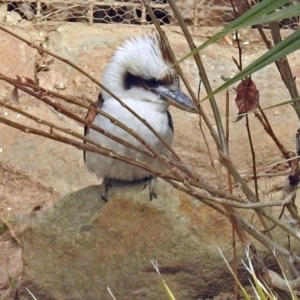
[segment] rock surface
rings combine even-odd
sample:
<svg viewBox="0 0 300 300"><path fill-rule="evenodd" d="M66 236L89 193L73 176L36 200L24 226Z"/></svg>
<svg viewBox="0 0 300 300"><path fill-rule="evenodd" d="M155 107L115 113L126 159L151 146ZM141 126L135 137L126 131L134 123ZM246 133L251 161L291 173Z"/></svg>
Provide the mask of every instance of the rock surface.
<svg viewBox="0 0 300 300"><path fill-rule="evenodd" d="M98 182L84 167L81 152L74 148L38 137L19 132L0 123L1 136L0 141L0 159L23 171L31 178L63 195ZM97 25L90 27L77 23L60 26L46 26L36 30L32 27L27 29L13 28L14 32L30 41L43 45L49 50L75 63L98 80L108 60L117 46L128 37L152 31L151 27ZM175 129L173 147L183 160L206 179L213 180L216 185L222 181L216 148L210 135L203 124L203 128L216 169L211 166L210 157L199 129L199 117L171 108ZM80 73L56 58L47 71L41 71L36 74L42 87L58 91L87 103L96 99L100 88ZM0 73L13 78L17 75L34 78L36 63L41 64L41 58L36 51L8 34L1 32L0 50L2 61ZM237 49L221 41L205 49L201 56L214 89L223 83L221 75L230 76L237 72L231 56L237 56ZM258 72L253 77L260 91L261 105L265 107L290 98L280 79L280 75L273 65ZM270 122L280 141L290 150L294 151L294 135L296 130L297 118L291 106L287 105L279 108L274 108L267 111ZM242 173L251 175L251 154L243 120L237 124L230 122L230 150L233 161ZM251 116L251 131L256 153L256 161L259 169L281 159L279 152L271 138L265 134L260 124ZM20 101L19 108L56 124L83 133L83 127L38 101L20 92ZM264 52L264 46L257 42L258 36L252 31L240 31L241 40L250 39L250 45L243 48L245 66ZM177 56L183 57L189 50L183 37L166 27L166 32ZM182 63L183 70L195 92L199 83L198 71L192 59L188 59ZM0 114L10 119L41 128L42 127L6 109L0 108ZM7 102L11 101L12 86L0 82L0 97ZM217 98L222 118L225 123L225 96L222 92ZM230 117L233 121L238 111L234 103L235 93L231 90ZM299 77L300 64L296 53L291 56L293 63L294 76ZM194 38L197 46L205 40L204 36L213 34L203 27L202 36ZM213 117L208 100L201 104L212 121ZM68 106L75 113L84 118L86 111L73 106ZM47 62L52 58L48 56L42 59ZM277 182L273 177L271 189ZM270 82L276 82L276 86L270 87ZM201 98L206 95L202 87ZM300 84L298 78L295 83Z"/></svg>
<svg viewBox="0 0 300 300"><path fill-rule="evenodd" d="M37 208L45 209L62 196L98 182L94 175L89 173L84 166L81 152L72 147L20 132L0 123L0 218L8 221L17 235L22 231L23 225L29 221ZM23 28L8 28L31 42L43 45L49 50L77 64L98 80L113 50L128 37L152 31L152 26L119 26L96 24L90 27L84 24L51 25L34 27L23 20L17 24ZM41 57L35 50L1 30L0 35L0 54L1 62L0 73L13 78L17 75L32 78L36 75L43 87L64 93L87 103L96 99L99 91L99 87L77 71L55 59L49 66L49 70L36 72L35 68L49 61L51 57ZM205 127L203 129L207 138L215 168L211 166L210 156L199 128L199 118L172 108L172 113L175 126L174 149L191 168L214 185L224 182L227 177L218 162L218 155L210 135ZM223 83L222 74L228 77L238 72L231 56L238 57L236 45L230 45L221 40L200 53L213 88L219 87ZM230 89L230 150L232 159L242 174L251 174L252 170L250 149L244 121L233 123L237 113L237 109L234 102L235 92ZM213 235L213 222L221 222L216 227L225 228L226 222L202 205L194 212L191 206L186 205L191 201L180 201L186 210L187 218L194 219L188 215L196 214L198 227L190 230L207 234L200 242L209 257L211 249L208 243L208 236L214 237L211 247L215 248L215 240L223 250L231 247L230 228L227 233ZM20 250L8 230L0 236L0 270L9 270L0 275L0 298L3 290L10 286L11 276L16 282L22 272L22 262L20 258ZM276 69L273 65L256 73L253 77L260 91L261 106L266 107L290 99ZM287 149L294 151L294 135L299 122L291 106L287 105L277 108L273 108L266 111L270 122L277 136ZM282 160L281 156L273 141L264 132L261 125L250 115L252 137L259 171L266 175L266 165ZM61 115L37 100L19 92L20 103L17 107L63 127L83 132L82 126ZM248 64L266 51L256 32L251 30L240 31L241 41L249 41L248 45L243 45L244 66ZM259 180L259 189L263 200L278 199L285 176L271 177L262 176ZM184 38L175 27L163 27L179 59L189 51ZM185 74L196 93L199 81L198 69L191 58L182 63ZM2 117L41 129L41 125L30 122L18 114L1 107L0 112ZM299 88L300 67L299 51L288 57ZM162 264L161 257L148 255L143 267L150 269L156 285L143 284L141 288L151 288L161 284L148 259L157 258ZM202 28L198 36L194 37L196 45L199 45L219 29ZM7 102L11 101L12 87L0 80L0 98ZM225 124L225 94L221 93L216 98ZM201 104L212 121L213 117L208 100ZM114 207L109 203L102 209L92 213L94 217L97 212L103 213L110 208L110 213L114 213ZM69 106L72 111L83 117L87 111ZM183 259L187 271L174 273L173 277L190 272L190 265ZM34 276L42 276L47 271L40 271ZM144 204L153 208L158 202ZM191 290L198 293L196 282ZM127 199L119 202L126 207ZM166 270L167 282L171 271ZM201 98L206 95L202 87ZM198 246L195 240L191 248ZM218 262L221 256L217 252ZM122 217L129 219L128 214ZM141 216L138 223L142 223ZM222 240L226 246L222 247Z"/></svg>
<svg viewBox="0 0 300 300"><path fill-rule="evenodd" d="M18 24L18 23L21 19L21 17L19 13L12 11L11 12L7 12L5 20L7 24L14 25Z"/></svg>
<svg viewBox="0 0 300 300"><path fill-rule="evenodd" d="M91 186L66 196L56 202L54 206L31 222L22 236L23 248L24 273L22 277L22 286L19 291L24 299L31 299L23 288L28 287L37 299L96 299L107 300L112 299L107 290L108 286L117 299L166 299L167 295L163 289L162 284L150 261L157 260L160 272L177 299L197 299L210 295L215 295L219 289L224 291L232 288L232 279L217 249L218 245L226 257L231 257L230 227L226 219L213 212L199 202L172 188L169 184L159 181L158 188L159 197L151 202L148 198L148 190L143 188L143 184L113 187L109 192L109 200L107 204L100 200L99 186Z"/></svg>

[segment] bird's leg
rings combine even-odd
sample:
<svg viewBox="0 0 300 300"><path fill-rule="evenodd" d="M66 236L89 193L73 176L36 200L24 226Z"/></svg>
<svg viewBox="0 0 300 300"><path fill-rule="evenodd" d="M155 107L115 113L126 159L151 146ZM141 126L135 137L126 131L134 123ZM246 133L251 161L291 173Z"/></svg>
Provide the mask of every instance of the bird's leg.
<svg viewBox="0 0 300 300"><path fill-rule="evenodd" d="M148 185L149 191L149 198L151 202L153 198L153 197L157 198L157 177L155 176L156 177L152 177L148 179L147 180L145 184L143 189L145 189Z"/></svg>
<svg viewBox="0 0 300 300"><path fill-rule="evenodd" d="M104 178L100 186L101 197L106 203L108 199L107 196L107 192L110 187L112 187L111 179L109 178Z"/></svg>

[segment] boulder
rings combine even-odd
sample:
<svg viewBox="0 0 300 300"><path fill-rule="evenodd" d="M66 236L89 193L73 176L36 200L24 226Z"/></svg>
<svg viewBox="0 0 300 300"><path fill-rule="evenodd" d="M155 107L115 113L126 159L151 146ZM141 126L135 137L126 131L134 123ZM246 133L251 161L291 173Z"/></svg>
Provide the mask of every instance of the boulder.
<svg viewBox="0 0 300 300"><path fill-rule="evenodd" d="M5 20L5 22L11 25L15 25L21 20L21 16L17 12L11 11L12 12L7 12Z"/></svg>
<svg viewBox="0 0 300 300"><path fill-rule="evenodd" d="M9 34L1 30L1 41L0 45L1 61L1 74L14 79L18 76L23 77L34 79L34 64L35 50L31 48L21 41ZM13 104L12 97L13 86L1 80L0 83L0 99ZM11 11L5 15L6 22L10 23L11 25L16 24L21 20L21 16L17 12ZM27 30L23 30L16 28L6 28L11 31L12 31L19 36L28 40L32 41L31 33ZM19 99L21 102L26 101L28 104L28 95L20 91L19 92ZM0 22L1 20L1 15L3 12L3 5L0 9Z"/></svg>
<svg viewBox="0 0 300 300"><path fill-rule="evenodd" d="M168 299L162 283L150 261L157 261L160 272L176 299L198 299L231 289L233 280L217 248L220 247L225 255L230 258L232 249L231 228L227 220L196 200L179 191L162 181L158 181L158 198L150 201L148 192L143 183L132 185L115 186L109 190L109 199L107 203L102 200L98 186L91 186L67 195L56 202L54 206L35 218L22 235L24 270L19 291L21 299L31 299L25 287L31 291L37 299L49 300L60 299L91 299L112 300L107 288L108 286L117 299Z"/></svg>
<svg viewBox="0 0 300 300"><path fill-rule="evenodd" d="M0 4L0 22L4 22L7 12L7 4Z"/></svg>

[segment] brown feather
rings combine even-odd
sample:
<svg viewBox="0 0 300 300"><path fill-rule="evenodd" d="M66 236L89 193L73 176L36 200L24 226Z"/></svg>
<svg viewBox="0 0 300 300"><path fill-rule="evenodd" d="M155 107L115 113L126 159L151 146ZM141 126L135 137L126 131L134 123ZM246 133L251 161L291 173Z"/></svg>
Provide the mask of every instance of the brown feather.
<svg viewBox="0 0 300 300"><path fill-rule="evenodd" d="M89 132L90 127L94 120L97 114L97 109L102 107L104 100L101 93L100 93L97 101L91 104L90 105L89 109L85 118L86 122L86 124L84 128L84 134L86 137ZM86 152L84 149L83 154L84 160L85 162L85 158ZM84 140L84 144L86 143Z"/></svg>
<svg viewBox="0 0 300 300"><path fill-rule="evenodd" d="M159 41L159 45L162 57L163 57L164 61L166 61L169 65L173 65L175 62L168 48L163 39L159 36L157 36L157 40ZM168 72L161 78L158 79L161 81L166 85L177 84L179 80L178 79L178 75L171 73Z"/></svg>
<svg viewBox="0 0 300 300"><path fill-rule="evenodd" d="M167 110L168 120L169 127L170 127L173 133L174 133L174 126L171 113Z"/></svg>
<svg viewBox="0 0 300 300"><path fill-rule="evenodd" d="M158 38L157 38L160 44L159 44L163 59L168 63L171 65L175 64L174 63L174 61L171 54L162 38L159 35Z"/></svg>

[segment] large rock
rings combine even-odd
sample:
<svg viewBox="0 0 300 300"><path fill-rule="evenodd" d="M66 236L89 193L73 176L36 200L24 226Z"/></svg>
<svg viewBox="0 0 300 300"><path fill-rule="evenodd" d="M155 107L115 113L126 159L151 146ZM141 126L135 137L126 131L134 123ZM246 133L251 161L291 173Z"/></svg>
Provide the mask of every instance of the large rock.
<svg viewBox="0 0 300 300"><path fill-rule="evenodd" d="M1 41L0 45L1 61L0 73L5 76L10 77L16 79L16 75L23 77L26 77L34 79L35 50L31 48L23 42L3 31L0 32ZM3 81L0 81L0 100L11 101L11 94L13 90L13 86ZM25 30L21 30L16 28L13 29L9 28L11 30L16 34L32 42L32 37L31 33ZM15 20L19 14L15 12L11 12L6 16ZM24 93L19 92L19 99L22 100L24 99Z"/></svg>
<svg viewBox="0 0 300 300"><path fill-rule="evenodd" d="M177 299L197 299L232 288L232 279L217 249L218 245L227 257L231 257L231 229L226 219L218 215L199 202L176 190L166 183L159 181L158 187L159 197L151 202L148 197L148 191L141 183L134 186L119 186L110 190L108 204L100 200L99 186L91 186L66 196L58 201L54 206L32 222L24 233L22 240L24 245L23 251L24 271L20 292L26 300L31 298L24 288L28 287L37 299L92 299L111 300L107 287L111 289L116 299L166 299L167 295L163 289L161 282L150 261L157 260L160 271Z"/></svg>
<svg viewBox="0 0 300 300"><path fill-rule="evenodd" d="M0 195L6 197L0 204L0 210L13 215L26 213L47 200L47 204L65 194L96 183L97 179L84 168L81 152L74 148L24 133L0 124L0 168L4 163L26 175L28 179L16 180L16 172L5 171L12 178L10 187L4 177L0 185ZM17 28L10 29L25 38L38 44L42 43L50 50L77 64L95 78L99 78L109 58L117 46L128 37L151 31L148 27L97 25L90 27L73 23L57 27L47 26L22 30ZM173 147L186 163L213 185L220 184L228 177L220 175L221 169L218 163L218 153L210 135L204 125L204 131L210 147L208 152L199 129L199 117L172 108L175 130ZM78 72L55 59L49 66L49 71L42 71L37 73L41 85L48 89L61 90L64 94L74 96L83 101L96 99L100 88ZM34 78L36 63L40 58L36 51L8 34L1 32L0 50L2 61L0 72L11 77L17 75ZM215 234L213 228L221 228L225 224L224 220L201 206L194 211L189 201L182 200L177 209L182 212L182 207L188 210L187 215L196 225L194 240L199 240L197 250L214 248L216 243L224 250L231 243L227 235L223 237L223 232ZM200 52L213 88L217 87L223 83L221 75L229 77L238 71L231 57L237 57L238 53L236 48L221 41ZM274 65L255 73L253 77L260 91L262 107L266 107L290 98ZM230 122L230 149L232 159L242 174L252 174L252 159L243 119L239 124ZM294 141L295 125L299 121L290 105L265 111L275 132L281 142L290 150L294 150ZM281 159L273 140L265 135L261 125L250 115L252 135L258 168L263 174L268 172L262 167ZM63 127L70 128L83 133L83 127L58 113L38 101L21 93L19 108ZM255 32L240 30L241 41L250 41L249 46L243 45L243 53L244 65L248 65L253 60L266 51ZM262 177L260 181L261 198L279 199L271 192L280 189L285 177L273 177L269 179ZM189 51L183 36L165 26L166 32L178 58L183 57ZM198 70L192 58L186 60L181 64L188 80L196 93L199 82ZM34 126L18 114L0 107L0 114L11 120ZM12 86L0 81L0 98L10 102ZM293 63L293 70L296 78L300 78L300 55L296 52L288 57ZM113 199L101 211L93 212L92 216L97 213L103 215L113 204L112 210L127 202L123 199L117 201ZM225 96L222 92L217 98L222 118L225 125ZM235 92L231 90L230 114L231 120L235 119L237 109L234 103ZM213 117L208 100L201 103L211 121ZM83 117L87 111L69 106L72 111ZM37 184L49 191L42 196L37 191ZM4 259L0 261L0 269L7 270L10 275L10 265L3 265ZM144 206L156 207L161 199L150 203L145 201ZM205 39L202 35L194 39L198 47ZM205 36L212 35L207 28L201 28L201 33ZM209 156L210 151L217 168L212 168ZM196 275L195 291L202 288ZM38 272L35 276L42 276L47 271L36 268ZM186 271L167 276L167 281L172 278ZM141 284L144 289L152 288L151 284ZM146 266L153 271L147 256ZM157 275L152 275L157 285L159 285ZM207 95L202 87L201 98ZM181 296L181 291L176 288L176 294ZM0 245L2 256L5 249ZM160 263L165 262L156 255ZM270 82L277 83L270 88ZM212 246L208 246L207 241L211 241ZM53 284L51 291L57 290ZM164 206L170 201L164 200ZM42 237L38 235L36 242ZM155 224L149 224L156 229ZM40 125L33 124L40 129ZM179 222L177 226L184 226ZM222 240L226 242L224 248Z"/></svg>
<svg viewBox="0 0 300 300"><path fill-rule="evenodd" d="M90 175L83 167L82 155L77 149L40 138L24 134L0 124L0 129L3 133L0 138L0 159L18 167L30 177L44 185L57 191L62 195L96 183L95 177ZM126 38L151 32L151 29L143 27L124 27L99 24L89 27L82 24L71 23L56 27L48 26L29 30L13 29L16 33L37 44L42 44L49 50L76 64L93 77L99 79L109 59L115 50ZM219 185L224 179L217 173L221 170L218 159L219 155L212 139L205 125L201 121L209 146L208 150L199 128L199 117L171 107L175 128L173 148L186 164L207 180L212 180ZM55 58L48 71L41 71L36 73L41 86L61 92L66 95L73 96L82 101L93 101L97 98L100 88L81 73ZM34 78L35 63L40 62L41 57L30 47L9 35L1 32L0 54L3 59L0 72L12 77L16 75ZM208 47L200 54L214 90L223 83L221 75L229 77L238 72L231 56L237 57L237 49L221 42ZM272 65L256 73L253 77L261 94L261 105L265 107L279 103L282 98L286 100L290 98L275 66ZM233 162L242 174L252 174L252 157L243 119L239 124L230 122L230 151ZM267 115L277 137L289 150L294 151L295 124L299 123L291 105L266 110ZM265 166L281 159L280 154L272 139L264 133L261 124L250 115L251 131L259 172L266 173ZM24 110L56 124L83 133L83 127L46 106L20 92L20 109ZM184 37L166 27L165 29L177 57L181 58L188 53L189 49ZM196 93L200 80L198 70L192 57L182 62L183 72ZM251 42L249 46L245 46L243 59L246 66L266 51L263 45ZM12 87L0 81L0 98L7 100L11 99ZM266 185L265 180L259 188L266 191L266 186L270 186L270 191L285 179L273 177ZM221 116L225 124L225 96L224 92L217 96ZM0 112L12 120L28 124L24 119L18 118L18 114L0 108ZM253 31L240 30L241 40L259 40ZM235 92L231 91L230 119L234 120L238 110L234 103ZM291 56L294 68L294 74L298 79L300 70L297 52ZM209 102L204 100L201 104L216 129ZM86 110L70 105L70 110L83 118L86 114ZM196 46L204 42L204 37L195 37ZM213 35L216 31L209 33L207 28L203 28L203 34ZM269 89L270 82L276 82L276 87ZM207 95L202 87L200 99ZM212 167L209 152L216 167ZM50 62L52 57L46 56L45 61Z"/></svg>

